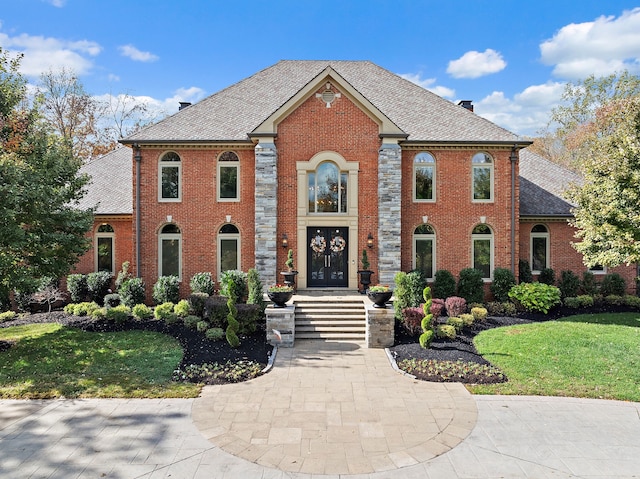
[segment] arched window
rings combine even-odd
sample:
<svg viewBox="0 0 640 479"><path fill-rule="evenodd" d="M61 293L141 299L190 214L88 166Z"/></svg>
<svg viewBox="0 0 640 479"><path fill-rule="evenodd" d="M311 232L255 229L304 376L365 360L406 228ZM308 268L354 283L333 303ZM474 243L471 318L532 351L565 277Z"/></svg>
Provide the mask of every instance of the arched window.
<svg viewBox="0 0 640 479"><path fill-rule="evenodd" d="M164 154L159 161L159 173L158 177L159 181L159 201L166 202L170 201L175 202L181 201L181 195L182 191L181 184L181 161L180 156L176 153L171 151Z"/></svg>
<svg viewBox="0 0 640 479"><path fill-rule="evenodd" d="M413 166L414 192L414 201L419 201L431 202L435 200L435 159L430 153L422 152L415 155Z"/></svg>
<svg viewBox="0 0 640 479"><path fill-rule="evenodd" d="M239 159L236 153L231 151L227 151L219 155L217 167L218 189L218 201L239 201Z"/></svg>
<svg viewBox="0 0 640 479"><path fill-rule="evenodd" d="M328 161L324 161L318 165L316 171L308 172L308 189L309 191L308 202L309 213L347 213L347 189L348 173L340 171L335 163Z"/></svg>
<svg viewBox="0 0 640 479"><path fill-rule="evenodd" d="M115 256L114 243L115 235L113 227L109 224L105 223L98 227L95 237L95 267L96 271L107 271L113 274L114 272Z"/></svg>
<svg viewBox="0 0 640 479"><path fill-rule="evenodd" d="M493 175L494 165L492 157L486 153L481 152L475 154L472 159L472 201L477 202L492 202L494 195L494 186Z"/></svg>
<svg viewBox="0 0 640 479"><path fill-rule="evenodd" d="M538 224L533 227L531 231L530 242L530 250L532 270L532 274L539 274L543 268L549 268L549 252L550 244L549 233L547 227L541 224Z"/></svg>
<svg viewBox="0 0 640 479"><path fill-rule="evenodd" d="M423 224L418 226L414 231L414 255L413 268L422 271L426 279L433 279L434 275L436 260L436 244L435 233L433 229L430 225Z"/></svg>
<svg viewBox="0 0 640 479"><path fill-rule="evenodd" d="M477 225L472 232L472 254L473 258L472 267L481 271L483 279L490 280L494 266L493 232L487 225Z"/></svg>
<svg viewBox="0 0 640 479"><path fill-rule="evenodd" d="M218 235L218 277L220 277L222 272L229 270L235 270L240 269L240 236L238 228L234 225L230 224L225 224L220 229Z"/></svg>
<svg viewBox="0 0 640 479"><path fill-rule="evenodd" d="M181 280L181 273L182 269L181 260L181 232L177 225L173 224L167 224L162 229L159 236L159 276L178 276Z"/></svg>

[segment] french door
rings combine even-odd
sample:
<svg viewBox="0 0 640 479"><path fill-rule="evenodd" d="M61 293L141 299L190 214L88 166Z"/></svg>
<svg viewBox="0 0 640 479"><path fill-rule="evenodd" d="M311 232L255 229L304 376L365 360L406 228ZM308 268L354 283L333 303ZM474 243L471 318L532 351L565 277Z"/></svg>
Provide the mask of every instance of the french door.
<svg viewBox="0 0 640 479"><path fill-rule="evenodd" d="M308 227L307 232L307 243L308 247L307 262L308 287L348 287L348 227Z"/></svg>

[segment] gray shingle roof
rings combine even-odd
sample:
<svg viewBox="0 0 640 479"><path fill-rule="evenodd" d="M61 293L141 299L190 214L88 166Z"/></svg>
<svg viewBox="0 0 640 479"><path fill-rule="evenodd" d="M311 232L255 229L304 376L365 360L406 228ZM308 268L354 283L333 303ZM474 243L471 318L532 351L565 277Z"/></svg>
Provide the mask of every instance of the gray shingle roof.
<svg viewBox="0 0 640 479"><path fill-rule="evenodd" d="M80 208L88 208L97 206L96 214L133 214L132 171L132 149L125 147L120 147L115 150L89 162L82 166L81 173L86 173L91 177L91 181L87 188L87 193L80 203Z"/></svg>
<svg viewBox="0 0 640 479"><path fill-rule="evenodd" d="M143 141L213 141L217 140L246 141L251 132L288 100L330 66L353 87L408 135L408 140L435 141L517 141L518 136L435 94L368 61L304 61L282 61L206 98L198 103L188 107L154 125L148 127L127 138L126 142Z"/></svg>
<svg viewBox="0 0 640 479"><path fill-rule="evenodd" d="M520 216L571 216L571 203L564 199L563 193L571 183L578 183L582 181L580 175L569 170L525 149L520 151L520 161L519 165L520 177Z"/></svg>

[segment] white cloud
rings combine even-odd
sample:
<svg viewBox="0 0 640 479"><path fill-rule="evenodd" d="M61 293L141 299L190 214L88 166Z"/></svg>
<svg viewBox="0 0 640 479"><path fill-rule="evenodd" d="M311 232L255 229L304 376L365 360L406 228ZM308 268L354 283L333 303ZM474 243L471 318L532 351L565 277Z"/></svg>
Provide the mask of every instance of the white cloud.
<svg viewBox="0 0 640 479"><path fill-rule="evenodd" d="M450 61L448 65L447 71L453 78L477 78L486 75L496 73L504 69L507 64L500 53L492 49L488 49L483 52L471 51L466 53L458 59Z"/></svg>
<svg viewBox="0 0 640 479"><path fill-rule="evenodd" d="M563 27L550 39L540 44L541 60L545 65L555 65L553 72L558 77L575 80L584 78L592 74L598 76L611 74L626 69L632 72L640 72L640 7L624 12L618 17L610 16L601 16L594 21L577 24L573 23Z"/></svg>
<svg viewBox="0 0 640 479"><path fill-rule="evenodd" d="M560 103L565 84L557 82L549 82L545 84L530 86L510 99L506 97L503 92L495 91L474 105L475 113L515 133L525 136L535 136L540 130L546 126L549 120L551 110Z"/></svg>
<svg viewBox="0 0 640 479"><path fill-rule="evenodd" d="M111 82L118 82L120 81L120 77L118 75L110 73L108 76L108 80Z"/></svg>
<svg viewBox="0 0 640 479"><path fill-rule="evenodd" d="M432 85L436 82L435 78L422 79L420 73L415 74L413 73L408 73L406 74L399 74L399 76L416 84L442 97L451 98L455 96L455 90L447 87L436 85Z"/></svg>
<svg viewBox="0 0 640 479"><path fill-rule="evenodd" d="M43 0L47 3L49 3L54 6L60 8L64 7L66 3L66 0Z"/></svg>
<svg viewBox="0 0 640 479"><path fill-rule="evenodd" d="M86 40L76 41L69 41L52 37L34 36L23 34L12 37L0 32L0 46L11 51L24 53L24 57L21 63L20 71L27 76L37 76L49 70L58 70L64 67L73 71L78 74L86 73L92 68L93 63L90 57L95 57L101 52L102 48L98 43Z"/></svg>
<svg viewBox="0 0 640 479"><path fill-rule="evenodd" d="M158 60L159 57L149 52L144 52L129 44L130 45L125 45L118 48L123 56L127 57L135 61L146 62L152 62Z"/></svg>

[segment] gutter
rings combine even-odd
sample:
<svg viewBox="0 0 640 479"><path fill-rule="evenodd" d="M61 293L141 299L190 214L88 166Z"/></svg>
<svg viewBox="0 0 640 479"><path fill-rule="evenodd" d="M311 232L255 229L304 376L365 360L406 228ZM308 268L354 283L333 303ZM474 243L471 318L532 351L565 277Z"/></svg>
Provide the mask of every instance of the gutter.
<svg viewBox="0 0 640 479"><path fill-rule="evenodd" d="M141 278L140 267L141 263L140 259L141 245L140 239L141 229L141 214L140 210L141 204L141 194L140 190L141 172L141 156L139 144L135 143L133 144L136 175L135 193L136 215L135 245L136 257L135 263L136 277Z"/></svg>
<svg viewBox="0 0 640 479"><path fill-rule="evenodd" d="M516 166L518 159L518 155L516 152L517 144L512 147L510 155L511 173L511 224L511 254L510 261L511 271L515 277L516 272L515 269L515 257L516 235L515 229L516 227L516 216L515 212L516 202L515 196Z"/></svg>

